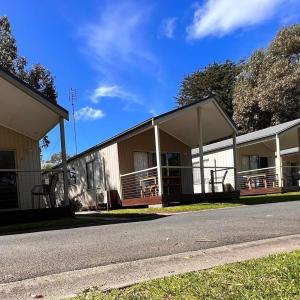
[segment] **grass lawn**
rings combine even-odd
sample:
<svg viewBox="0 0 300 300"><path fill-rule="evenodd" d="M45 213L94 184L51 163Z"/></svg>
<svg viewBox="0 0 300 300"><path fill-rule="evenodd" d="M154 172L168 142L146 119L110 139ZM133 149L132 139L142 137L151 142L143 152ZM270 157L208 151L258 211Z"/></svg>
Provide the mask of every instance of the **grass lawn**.
<svg viewBox="0 0 300 300"><path fill-rule="evenodd" d="M247 205L262 204L270 203L281 202L295 201L300 200L300 192L288 192L290 193L277 194L273 194L254 196L243 196L239 198L241 199L234 201L236 202Z"/></svg>
<svg viewBox="0 0 300 300"><path fill-rule="evenodd" d="M152 213L173 213L180 212L199 211L211 209L222 208L239 206L241 204L237 203L194 203L192 204L180 205L164 207L162 208L134 208L120 209L109 211L108 215L114 215L131 214Z"/></svg>
<svg viewBox="0 0 300 300"><path fill-rule="evenodd" d="M300 299L300 251L296 251L288 254L275 255L264 258L254 260L250 260L246 262L230 264L203 271L188 273L183 275L173 276L141 283L125 289L118 290L114 290L104 293L95 289L79 295L71 300L125 300L160 300L158 299L170 300L189 299L187 300L200 299L210 300L214 299L231 300L236 299L240 300L245 299L279 299L292 300Z"/></svg>
<svg viewBox="0 0 300 300"><path fill-rule="evenodd" d="M110 211L108 215L112 215L116 214L118 215L125 214L130 214L153 213L171 213L178 212L199 211L203 210L220 208L233 207L241 205L250 205L271 203L280 202L295 201L300 200L300 192L290 192L292 193L278 194L265 195L257 196L243 196L236 200L229 201L225 203L199 203L183 205L179 205L160 208L135 208L121 209Z"/></svg>

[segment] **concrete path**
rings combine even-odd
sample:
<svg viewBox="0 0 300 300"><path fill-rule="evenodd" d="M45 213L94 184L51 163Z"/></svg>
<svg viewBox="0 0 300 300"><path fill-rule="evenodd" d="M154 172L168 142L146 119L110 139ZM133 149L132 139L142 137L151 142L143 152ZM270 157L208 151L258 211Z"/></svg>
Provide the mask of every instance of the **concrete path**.
<svg viewBox="0 0 300 300"><path fill-rule="evenodd" d="M21 299L26 300L38 295L43 296L43 299L62 299L72 296L80 291L89 287L95 286L107 289L125 287L132 284L152 279L193 271L205 269L220 265L264 256L276 253L292 251L296 249L300 249L300 234L289 236L263 240L213 248L204 250L193 251L160 257L146 259L97 267L51 275L4 284L0 284L0 290L1 300Z"/></svg>

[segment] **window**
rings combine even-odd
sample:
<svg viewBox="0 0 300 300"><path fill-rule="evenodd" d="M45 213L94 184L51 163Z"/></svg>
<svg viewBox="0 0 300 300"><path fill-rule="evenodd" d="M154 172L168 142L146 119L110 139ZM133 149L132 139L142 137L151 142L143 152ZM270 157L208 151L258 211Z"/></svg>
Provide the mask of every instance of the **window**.
<svg viewBox="0 0 300 300"><path fill-rule="evenodd" d="M15 169L15 155L14 151L0 151L0 169Z"/></svg>
<svg viewBox="0 0 300 300"><path fill-rule="evenodd" d="M104 189L104 178L105 174L103 174L103 163L101 159L99 158L97 158L93 160L86 163L86 170L87 184L87 188L89 189L93 189L100 188Z"/></svg>
<svg viewBox="0 0 300 300"><path fill-rule="evenodd" d="M87 162L86 165L87 182L87 188L89 189L93 189L94 187L94 176L93 165L93 161L89 161L91 162Z"/></svg>
<svg viewBox="0 0 300 300"><path fill-rule="evenodd" d="M75 168L72 168L68 170L68 174L69 184L71 185L75 185L76 183L76 172Z"/></svg>
<svg viewBox="0 0 300 300"><path fill-rule="evenodd" d="M166 154L162 154L165 156L166 166L170 166L172 167L176 166L180 166L180 154L178 153L164 153ZM180 176L181 174L181 173L180 169L174 168L168 168L166 169L167 173L167 176ZM162 165L164 165L163 163Z"/></svg>
<svg viewBox="0 0 300 300"><path fill-rule="evenodd" d="M152 165L148 163L148 153L146 152L140 152L136 151L135 153L134 151L134 170L137 171L143 170L148 168L148 167Z"/></svg>
<svg viewBox="0 0 300 300"><path fill-rule="evenodd" d="M180 153L173 153L170 152L166 153L161 153L161 164L163 167L174 166L180 166ZM163 168L163 176L180 176L180 169L170 168ZM156 160L156 153L148 153L148 163L149 167L154 167L157 165Z"/></svg>
<svg viewBox="0 0 300 300"><path fill-rule="evenodd" d="M266 168L270 166L270 157L262 157L254 155L251 155L247 156L243 156L242 159L242 169L245 170L252 170L257 169Z"/></svg>

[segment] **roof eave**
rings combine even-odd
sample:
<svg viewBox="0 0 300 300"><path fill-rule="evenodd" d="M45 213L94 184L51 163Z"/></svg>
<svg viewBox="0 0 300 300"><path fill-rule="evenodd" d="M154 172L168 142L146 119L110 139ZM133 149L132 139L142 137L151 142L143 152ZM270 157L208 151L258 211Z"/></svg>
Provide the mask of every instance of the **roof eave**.
<svg viewBox="0 0 300 300"><path fill-rule="evenodd" d="M18 78L13 74L2 68L0 68L0 77L4 78L5 80L31 97L57 114L67 120L69 120L69 115L68 111L59 105L53 102L42 94L31 87L29 85Z"/></svg>

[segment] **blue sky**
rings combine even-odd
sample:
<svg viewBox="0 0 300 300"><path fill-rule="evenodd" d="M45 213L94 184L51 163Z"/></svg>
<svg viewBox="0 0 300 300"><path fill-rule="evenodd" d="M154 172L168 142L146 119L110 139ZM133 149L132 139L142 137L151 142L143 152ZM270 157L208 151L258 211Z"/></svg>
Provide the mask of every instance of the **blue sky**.
<svg viewBox="0 0 300 300"><path fill-rule="evenodd" d="M7 15L10 19L14 34L18 42L20 54L28 57L30 64L39 62L45 65L55 76L59 97L59 104L71 110L67 92L72 87L77 89L76 120L78 135L78 148L79 152L152 116L166 111L175 107L175 97L184 76L213 62L222 62L228 59L236 61L246 58L257 48L266 47L281 26L299 22L300 16L297 12L300 8L299 0L204 0L196 2L185 0L173 0L156 1L144 0L105 1L87 0L83 1L35 0L1 0L0 5L0 15ZM51 143L44 155L45 160L52 153L60 151L58 129L54 129L50 134ZM72 123L68 121L66 128L68 153L72 156L75 152Z"/></svg>

